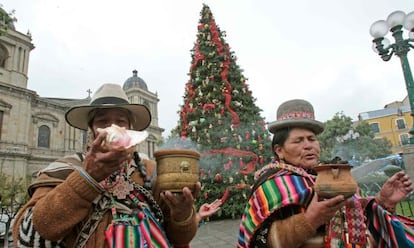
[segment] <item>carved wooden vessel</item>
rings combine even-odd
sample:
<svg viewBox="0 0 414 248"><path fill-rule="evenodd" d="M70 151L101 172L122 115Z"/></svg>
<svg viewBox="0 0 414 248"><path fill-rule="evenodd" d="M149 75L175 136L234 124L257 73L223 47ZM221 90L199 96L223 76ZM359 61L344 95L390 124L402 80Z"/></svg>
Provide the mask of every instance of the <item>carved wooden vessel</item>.
<svg viewBox="0 0 414 248"><path fill-rule="evenodd" d="M160 191L182 192L182 188L186 186L193 190L194 185L199 179L199 168L198 161L199 163L200 154L194 150L182 149L167 149L153 152L157 163L157 184L160 188Z"/></svg>

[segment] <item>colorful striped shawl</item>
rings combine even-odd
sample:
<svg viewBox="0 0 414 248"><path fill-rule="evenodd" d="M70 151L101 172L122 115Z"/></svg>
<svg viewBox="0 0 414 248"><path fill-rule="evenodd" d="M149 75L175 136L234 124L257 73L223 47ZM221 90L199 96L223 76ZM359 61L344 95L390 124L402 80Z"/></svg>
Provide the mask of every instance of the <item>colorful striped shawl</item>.
<svg viewBox="0 0 414 248"><path fill-rule="evenodd" d="M291 205L306 206L311 199L313 191L311 181L306 180L306 178L289 171L281 170L270 177L260 186L255 190L250 198L243 215L238 238L238 247L249 247L253 235L263 222L275 211L285 206Z"/></svg>
<svg viewBox="0 0 414 248"><path fill-rule="evenodd" d="M283 207L291 205L302 206L307 206L310 201L313 194L313 182L311 178L307 181L306 174L302 176L290 171L281 170L271 176L253 192L245 209L240 227L237 247L242 248L246 248L250 247L250 243L253 236L267 218L273 213ZM360 214L366 213L368 229L377 243L375 247L382 248L396 248L400 247L409 248L414 248L414 220L400 215L392 215L373 200L373 197L363 198L358 192L353 197L354 201L358 207L355 206L359 213L349 214L350 216L356 215L347 220L361 220L364 218L354 218ZM365 247L365 237L359 232L364 232L366 226L356 223L348 223L349 234L354 233L353 237L357 239L360 235L362 240L354 240L358 244L345 244L340 236L330 242L326 247ZM351 210L347 208L347 213ZM364 230L360 230L362 226ZM331 238L335 238L334 234Z"/></svg>
<svg viewBox="0 0 414 248"><path fill-rule="evenodd" d="M373 200L369 206L368 204L367 211L367 216L369 221L368 227L370 232L373 236L377 243L376 247L381 248L395 248L402 247L407 248L414 247L414 220L400 215L392 215Z"/></svg>

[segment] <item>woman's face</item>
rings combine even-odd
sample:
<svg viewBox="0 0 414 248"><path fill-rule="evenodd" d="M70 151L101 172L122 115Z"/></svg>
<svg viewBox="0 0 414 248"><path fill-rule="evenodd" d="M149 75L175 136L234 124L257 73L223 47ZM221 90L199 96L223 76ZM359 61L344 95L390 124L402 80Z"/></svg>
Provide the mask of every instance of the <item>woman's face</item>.
<svg viewBox="0 0 414 248"><path fill-rule="evenodd" d="M287 163L298 167L307 168L311 168L318 164L320 155L320 146L316 136L313 132L307 129L299 128L294 128L290 130L288 137L283 145L284 146L275 145L274 150L280 159L285 161Z"/></svg>
<svg viewBox="0 0 414 248"><path fill-rule="evenodd" d="M97 135L97 128L105 128L111 126L112 124L116 124L117 126L124 127L127 129L131 128L130 127L130 122L128 116L128 114L124 111L120 109L112 108L114 109L102 109L98 110L93 118L92 124L92 128L95 134L95 138Z"/></svg>

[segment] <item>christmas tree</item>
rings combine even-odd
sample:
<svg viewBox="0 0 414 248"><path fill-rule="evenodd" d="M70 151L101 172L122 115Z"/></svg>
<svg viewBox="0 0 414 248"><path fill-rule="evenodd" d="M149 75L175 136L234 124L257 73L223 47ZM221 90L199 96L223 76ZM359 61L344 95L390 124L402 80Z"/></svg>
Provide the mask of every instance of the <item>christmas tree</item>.
<svg viewBox="0 0 414 248"><path fill-rule="evenodd" d="M236 64L237 59L224 39L226 33L219 30L211 11L207 5L203 5L200 20L197 27L198 33L194 47L191 51L192 60L189 73L189 79L185 86L184 103L180 106L178 126L172 131L183 140L191 140L197 144L197 149L201 152L200 165L200 180L202 184L202 196L196 201L199 205L205 202L210 202L217 198L226 197L227 201L223 206L216 218L235 218L241 216L243 210L250 193L250 187L253 183L253 175L255 171L270 161L272 157L271 143L264 119L260 114L262 110L255 105L255 100L240 67Z"/></svg>

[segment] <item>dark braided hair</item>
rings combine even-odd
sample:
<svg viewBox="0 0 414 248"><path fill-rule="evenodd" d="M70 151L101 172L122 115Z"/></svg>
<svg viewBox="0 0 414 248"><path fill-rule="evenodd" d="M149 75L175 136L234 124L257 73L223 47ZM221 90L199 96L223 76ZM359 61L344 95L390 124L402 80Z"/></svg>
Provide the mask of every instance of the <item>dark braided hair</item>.
<svg viewBox="0 0 414 248"><path fill-rule="evenodd" d="M160 207L153 197L151 192L152 186L152 184L150 178L148 177L146 168L140 157L138 152L135 151L133 154L133 159L138 168L139 171L144 181L144 185L142 186L139 185L135 183L133 184L135 189L145 197L150 208L153 213L158 220L163 224L164 218L162 211Z"/></svg>
<svg viewBox="0 0 414 248"><path fill-rule="evenodd" d="M285 128L283 128L276 131L274 133L272 141L272 146L273 152L275 156L275 160L279 162L280 162L280 159L276 153L274 149L275 145L283 146L287 139L290 133L291 129L287 127Z"/></svg>
<svg viewBox="0 0 414 248"><path fill-rule="evenodd" d="M151 190L152 186L151 184L151 180L148 176L147 174L147 170L140 157L138 152L135 151L133 154L133 159L138 168L139 171L144 181L144 185L143 185L145 189L150 190Z"/></svg>

